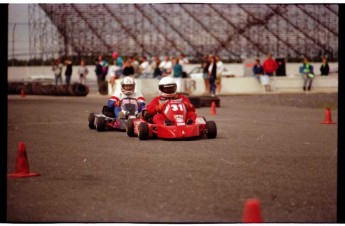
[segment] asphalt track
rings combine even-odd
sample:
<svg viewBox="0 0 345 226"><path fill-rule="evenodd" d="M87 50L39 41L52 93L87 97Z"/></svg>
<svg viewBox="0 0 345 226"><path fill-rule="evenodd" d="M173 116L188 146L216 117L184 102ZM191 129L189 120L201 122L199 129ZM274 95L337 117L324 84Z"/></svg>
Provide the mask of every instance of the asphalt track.
<svg viewBox="0 0 345 226"><path fill-rule="evenodd" d="M264 222L287 223L315 223L336 222L337 134L337 124L329 125L319 124L324 120L325 112L324 106L331 106L332 120L337 122L337 96L322 100L312 106L307 105L308 100L316 102L314 94L299 94L295 97L280 95L250 96L221 96L221 107L216 109L218 115L210 115L210 108L198 108L197 113L217 123L218 135L216 139L200 139L184 141L154 140L141 141L137 138L130 138L123 132L97 132L88 128L87 117L90 112L99 112L107 97L92 94L85 97L19 96L9 95L8 100L8 159L7 169L9 173L14 172L18 142L25 141L31 172L41 173L41 176L22 179L7 178L7 221L14 222L122 222L216 223L232 223L241 222L246 199L255 198L260 199L260 208Z"/></svg>

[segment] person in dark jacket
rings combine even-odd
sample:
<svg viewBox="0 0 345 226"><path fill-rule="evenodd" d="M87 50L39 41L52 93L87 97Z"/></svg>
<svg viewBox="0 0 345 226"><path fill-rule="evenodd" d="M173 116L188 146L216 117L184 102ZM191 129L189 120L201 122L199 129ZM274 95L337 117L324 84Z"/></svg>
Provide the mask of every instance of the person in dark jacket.
<svg viewBox="0 0 345 226"><path fill-rule="evenodd" d="M253 73L255 78L260 82L260 76L264 74L264 70L263 67L260 62L260 59L256 59L255 61L255 65L253 67Z"/></svg>
<svg viewBox="0 0 345 226"><path fill-rule="evenodd" d="M327 58L323 57L322 60L322 64L320 68L321 76L328 76L330 68L329 67L327 60Z"/></svg>
<svg viewBox="0 0 345 226"><path fill-rule="evenodd" d="M68 59L67 58L64 62L66 66L65 75L65 79L66 85L70 85L71 78L72 72L72 61Z"/></svg>
<svg viewBox="0 0 345 226"><path fill-rule="evenodd" d="M214 97L216 93L216 81L217 69L216 60L214 56L210 56L210 64L208 69L209 77L210 93L212 97Z"/></svg>
<svg viewBox="0 0 345 226"><path fill-rule="evenodd" d="M97 57L95 60L95 67L96 65L95 71L97 78L97 84L99 88L101 82L103 70L102 71L102 66L100 61Z"/></svg>

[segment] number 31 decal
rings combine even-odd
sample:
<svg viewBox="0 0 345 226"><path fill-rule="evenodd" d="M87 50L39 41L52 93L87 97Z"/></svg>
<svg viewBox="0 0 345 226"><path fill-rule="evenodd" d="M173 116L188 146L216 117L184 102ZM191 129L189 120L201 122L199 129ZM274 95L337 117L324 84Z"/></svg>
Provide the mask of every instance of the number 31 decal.
<svg viewBox="0 0 345 226"><path fill-rule="evenodd" d="M183 105L181 104L171 104L172 110L173 111L177 111L178 110L183 111Z"/></svg>

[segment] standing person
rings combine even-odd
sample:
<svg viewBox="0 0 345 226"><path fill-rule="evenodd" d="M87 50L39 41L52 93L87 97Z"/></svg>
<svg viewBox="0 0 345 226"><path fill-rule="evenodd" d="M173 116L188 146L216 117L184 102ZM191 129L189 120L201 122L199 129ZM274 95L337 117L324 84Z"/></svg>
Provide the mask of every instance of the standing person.
<svg viewBox="0 0 345 226"><path fill-rule="evenodd" d="M209 75L208 69L210 64L209 56L207 55L205 55L203 61L202 65L203 73L203 77L205 86L205 90L204 94L208 93L209 89L209 83L208 79Z"/></svg>
<svg viewBox="0 0 345 226"><path fill-rule="evenodd" d="M138 77L138 76L142 74L140 74L140 69L139 65L140 67L139 61L138 61L136 56L133 56L129 57L131 61L131 63L134 69L134 75Z"/></svg>
<svg viewBox="0 0 345 226"><path fill-rule="evenodd" d="M98 87L100 87L102 72L102 66L99 60L99 58L96 58L95 61L95 71L97 78L97 83Z"/></svg>
<svg viewBox="0 0 345 226"><path fill-rule="evenodd" d="M65 75L65 81L67 86L71 85L70 84L72 73L72 61L70 59L66 59L64 62L66 66Z"/></svg>
<svg viewBox="0 0 345 226"><path fill-rule="evenodd" d="M154 59L150 65L151 69L153 72L153 78L155 78L160 79L162 74L161 69L160 70L159 66L161 62L158 56L155 56Z"/></svg>
<svg viewBox="0 0 345 226"><path fill-rule="evenodd" d="M261 77L264 73L264 70L262 65L261 64L260 59L257 58L255 61L255 65L253 67L253 74L256 79L260 82L260 75Z"/></svg>
<svg viewBox="0 0 345 226"><path fill-rule="evenodd" d="M216 82L217 88L217 93L220 94L221 90L221 84L222 74L224 70L224 65L222 61L221 61L219 56L218 55L215 57L217 68Z"/></svg>
<svg viewBox="0 0 345 226"><path fill-rule="evenodd" d="M216 61L214 56L210 56L210 64L208 69L209 83L210 93L212 97L215 97L216 91L216 84L217 68Z"/></svg>
<svg viewBox="0 0 345 226"><path fill-rule="evenodd" d="M61 63L59 58L57 59L53 62L52 69L54 73L55 77L55 83L56 87L59 83L62 85L62 76L63 64Z"/></svg>
<svg viewBox="0 0 345 226"><path fill-rule="evenodd" d="M320 68L321 76L328 76L329 72L330 69L328 64L327 59L328 58L324 57L322 59L322 64Z"/></svg>
<svg viewBox="0 0 345 226"><path fill-rule="evenodd" d="M184 57L186 56L182 53L179 55L178 62L181 65L182 69L182 76L183 78L187 78L188 76L187 72L186 71L185 65L189 63L189 61L187 57Z"/></svg>
<svg viewBox="0 0 345 226"><path fill-rule="evenodd" d="M182 70L182 65L179 64L179 62L178 58L173 58L172 62L173 66L173 77L176 78L182 78L183 68Z"/></svg>
<svg viewBox="0 0 345 226"><path fill-rule="evenodd" d="M116 70L116 75L119 77L123 76L122 75L122 71L124 64L124 62L121 56L119 56L118 52L114 51L112 54L112 57L114 65L116 65L118 68L117 72Z"/></svg>
<svg viewBox="0 0 345 226"><path fill-rule="evenodd" d="M86 66L85 67L85 63L84 60L81 60L80 63L80 67L78 69L79 79L81 84L85 84L86 76L88 74L88 70Z"/></svg>
<svg viewBox="0 0 345 226"><path fill-rule="evenodd" d="M269 53L267 56L267 57L263 63L263 67L265 74L269 76L273 76L274 72L278 69L278 65L274 59L272 58L272 54Z"/></svg>
<svg viewBox="0 0 345 226"><path fill-rule="evenodd" d="M109 65L107 61L103 59L102 55L99 55L98 58L99 59L99 63L102 67L101 80L101 82L104 82L108 73Z"/></svg>
<svg viewBox="0 0 345 226"><path fill-rule="evenodd" d="M306 91L306 90L310 91L311 89L312 83L314 76L313 66L309 63L309 61L307 57L304 57L303 64L300 66L299 71L304 81L304 83L303 90Z"/></svg>
<svg viewBox="0 0 345 226"><path fill-rule="evenodd" d="M172 70L172 62L170 61L170 57L168 56L166 56L164 60L160 63L159 68L161 69L162 73L162 77L171 76Z"/></svg>
<svg viewBox="0 0 345 226"><path fill-rule="evenodd" d="M131 58L128 58L125 62L123 67L122 74L124 76L133 76L135 72L134 67L133 67Z"/></svg>
<svg viewBox="0 0 345 226"><path fill-rule="evenodd" d="M140 77L145 78L149 78L150 76L150 71L151 71L149 63L147 60L148 59L144 56L143 55L141 61L142 61L140 65L139 64Z"/></svg>

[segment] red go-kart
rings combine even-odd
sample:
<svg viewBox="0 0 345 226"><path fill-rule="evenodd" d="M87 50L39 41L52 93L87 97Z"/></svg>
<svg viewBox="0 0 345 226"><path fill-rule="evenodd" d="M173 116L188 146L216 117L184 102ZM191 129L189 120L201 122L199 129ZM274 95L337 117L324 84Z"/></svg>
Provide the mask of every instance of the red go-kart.
<svg viewBox="0 0 345 226"><path fill-rule="evenodd" d="M186 125L186 107L181 99L177 99L175 100L171 100L166 103L163 111L167 119L171 122L173 122L173 125L161 125L150 123L151 120L145 120L147 112L144 109L142 115L140 118L129 119L127 122L127 126L126 131L128 136L132 137L137 136L141 140L145 140L151 138L176 139L184 139L197 137L201 137L205 136L210 139L216 138L217 134L217 129L215 121L208 121L203 117L197 117L195 122L191 125Z"/></svg>

